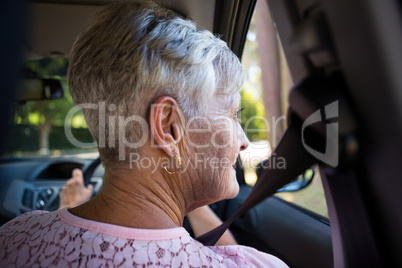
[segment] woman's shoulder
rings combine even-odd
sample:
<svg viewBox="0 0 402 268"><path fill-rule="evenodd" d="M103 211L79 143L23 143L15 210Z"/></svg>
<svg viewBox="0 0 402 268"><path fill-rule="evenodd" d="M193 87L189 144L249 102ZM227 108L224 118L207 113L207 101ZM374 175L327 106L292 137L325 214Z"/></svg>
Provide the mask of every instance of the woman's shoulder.
<svg viewBox="0 0 402 268"><path fill-rule="evenodd" d="M51 212L39 210L35 210L37 211L33 211L25 213L11 220L0 227L0 233L9 232L11 231L9 230L17 229L21 227L24 227L24 229L28 229L31 225L37 225L41 223L47 222L47 220L52 219L52 220L56 218L57 217L57 213L55 212Z"/></svg>
<svg viewBox="0 0 402 268"><path fill-rule="evenodd" d="M241 267L288 267L285 263L278 258L270 254L262 252L250 247L238 245L229 245L231 246L226 246L208 247L217 254L223 257L225 266L227 265Z"/></svg>
<svg viewBox="0 0 402 268"><path fill-rule="evenodd" d="M29 266L35 260L43 264L52 263L59 267L68 267L72 263L82 260L90 267L108 264L112 266L123 263L136 266L151 265L162 265L174 267L185 266L199 267L203 266L222 267L287 267L283 262L271 255L260 252L254 249L242 246L206 247L189 236L184 228L180 228L164 230L129 230L130 228L116 227L111 231L110 226L101 224L90 226L93 222L82 219L76 219L65 210L53 212L34 211L16 218L5 225L0 230L0 266L14 265L19 266ZM108 233L103 232L103 228L108 229ZM32 256L27 258L31 255L26 252L32 252ZM116 231L116 235L109 233Z"/></svg>
<svg viewBox="0 0 402 268"><path fill-rule="evenodd" d="M17 244L29 237L35 234L48 232L50 228L54 223L58 221L57 211L53 212L43 211L32 211L17 217L0 227L0 248L7 245L13 244Z"/></svg>

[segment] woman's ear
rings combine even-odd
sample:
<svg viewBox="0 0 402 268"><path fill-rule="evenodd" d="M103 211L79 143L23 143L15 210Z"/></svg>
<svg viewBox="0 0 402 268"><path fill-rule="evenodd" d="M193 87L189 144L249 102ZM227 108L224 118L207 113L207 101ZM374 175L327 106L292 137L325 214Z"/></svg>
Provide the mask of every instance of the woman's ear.
<svg viewBox="0 0 402 268"><path fill-rule="evenodd" d="M150 116L149 120L151 133L152 133L152 145L156 145L163 150L170 156L173 157L174 153L178 153L177 145L181 140L183 131L184 131L182 123L182 114L180 109L176 101L172 97L166 96L162 96L157 99L151 106Z"/></svg>

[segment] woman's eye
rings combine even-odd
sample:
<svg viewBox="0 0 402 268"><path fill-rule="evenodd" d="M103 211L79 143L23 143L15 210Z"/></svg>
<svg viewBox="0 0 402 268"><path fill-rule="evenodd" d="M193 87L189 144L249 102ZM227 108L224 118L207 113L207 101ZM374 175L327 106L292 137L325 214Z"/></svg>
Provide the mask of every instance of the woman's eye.
<svg viewBox="0 0 402 268"><path fill-rule="evenodd" d="M240 114L242 110L243 112L244 108L240 108L242 109L238 109L235 113L234 118L238 121L236 122L240 122L241 124L241 119Z"/></svg>

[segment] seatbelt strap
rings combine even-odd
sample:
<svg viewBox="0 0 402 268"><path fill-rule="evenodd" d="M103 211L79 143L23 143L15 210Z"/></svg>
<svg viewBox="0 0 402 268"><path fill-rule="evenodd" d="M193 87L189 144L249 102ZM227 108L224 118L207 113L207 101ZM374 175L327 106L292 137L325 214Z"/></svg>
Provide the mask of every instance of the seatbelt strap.
<svg viewBox="0 0 402 268"><path fill-rule="evenodd" d="M288 120L289 126L280 142L271 157L268 161L261 175L247 198L240 208L228 219L220 226L213 230L195 239L207 246L211 246L215 244L230 225L235 219L268 197L276 193L276 191L293 180L314 164L323 164L320 160L316 158L307 151L304 143L309 144L308 148L313 148L319 152L326 151L326 141L331 143L334 150L338 145L339 136L344 136L355 131L356 126L352 111L347 103L341 93L341 89L346 88L343 77L340 73L336 72L328 76L321 72L316 72L307 77L293 88L289 95L289 107ZM339 111L339 121L342 121L342 125L339 129L328 129L326 123L321 121L321 117L317 111L324 111L330 117L336 117ZM278 169L272 162L281 157L285 160L286 166L284 169ZM306 121L311 121L306 125L310 127L305 127ZM342 109L338 109L338 103Z"/></svg>
<svg viewBox="0 0 402 268"><path fill-rule="evenodd" d="M299 175L303 173L307 169L318 161L306 151L302 143L301 132L300 126L294 125L290 125L284 135L271 157L268 161L261 175L247 198L237 211L221 225L211 231L196 238L200 242L206 246L213 246L220 238L229 227L234 220L241 215L271 195L275 194L277 190L290 182ZM277 159L282 158L285 160L285 167L282 169L277 168L271 161L277 161Z"/></svg>

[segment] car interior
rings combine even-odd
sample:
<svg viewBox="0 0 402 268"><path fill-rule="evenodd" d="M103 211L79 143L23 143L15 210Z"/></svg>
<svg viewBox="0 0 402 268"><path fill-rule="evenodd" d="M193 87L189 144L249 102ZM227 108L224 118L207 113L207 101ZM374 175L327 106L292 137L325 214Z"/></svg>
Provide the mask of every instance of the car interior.
<svg viewBox="0 0 402 268"><path fill-rule="evenodd" d="M236 168L241 191L236 198L209 205L223 221L228 220L228 224L238 243L275 255L291 267L398 267L402 265L402 164L402 90L402 3L396 0L378 1L356 0L258 0L266 2L294 83L287 98L287 128L274 153L288 160L286 170L265 168L272 159L259 164L257 187L253 188L245 182L245 174L239 158ZM21 77L22 61L46 58L66 58L73 42L89 18L112 0L34 0L30 1L5 1L1 3L0 23L4 26L0 31L1 50L6 52L0 67L2 134L2 150L13 138L9 123L15 103L38 99L49 101L62 98L64 84L53 77ZM0 225L26 212L38 209L53 211L59 207L58 194L75 167L83 170L85 183L93 184L95 194L101 187L104 170L96 153L89 156L60 155L33 157L6 156L0 159ZM220 36L238 57L242 58L252 17L257 4L257 0L161 0L160 2L187 18L196 21L200 28L207 29ZM286 192L308 188L313 178L305 172L313 166L312 172L321 176L328 213L328 218L274 195L278 191ZM191 232L190 224L185 221L185 227ZM236 218L232 217L241 206Z"/></svg>

